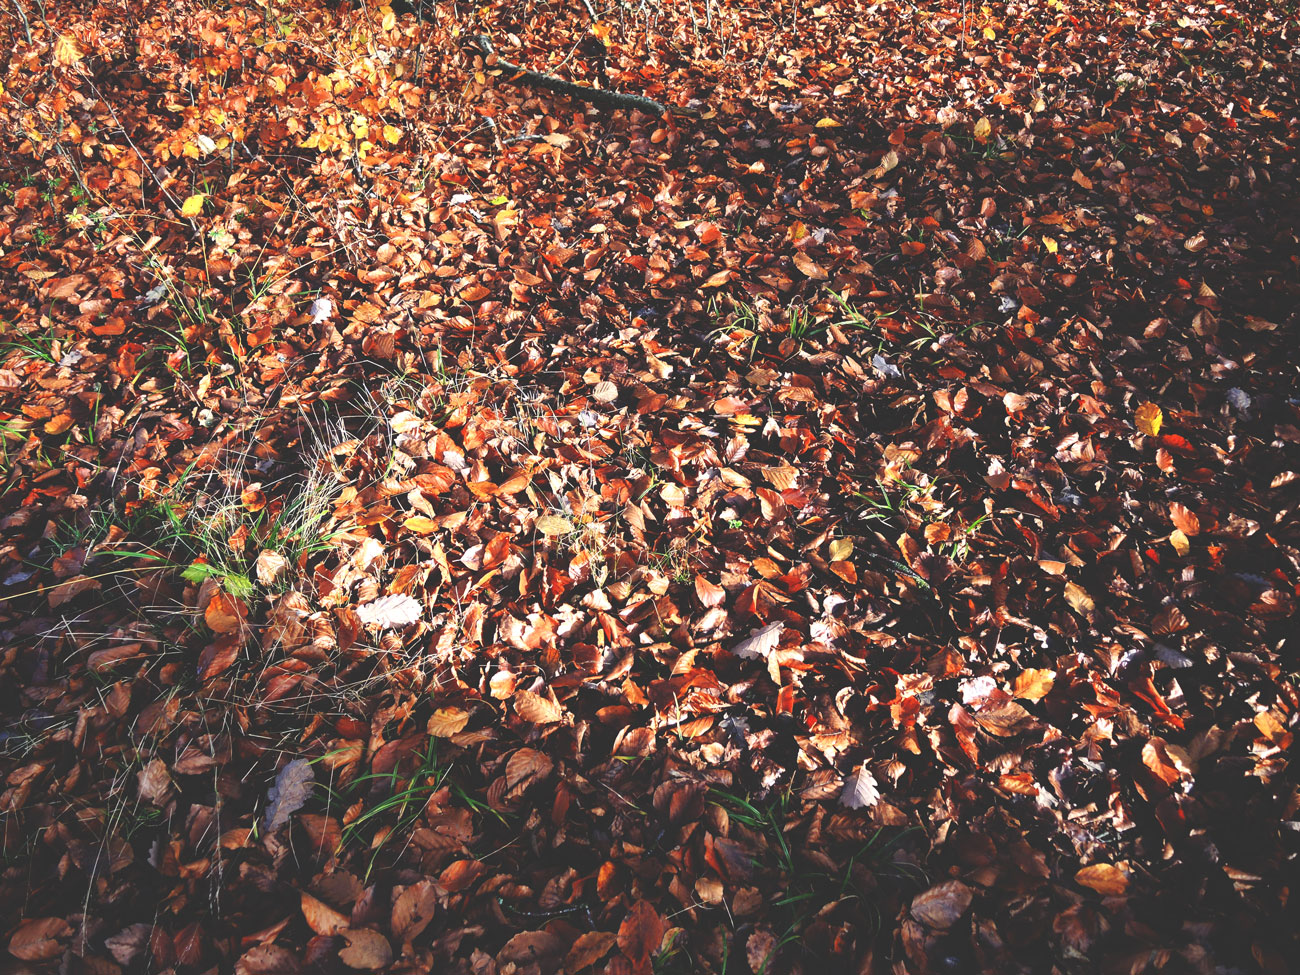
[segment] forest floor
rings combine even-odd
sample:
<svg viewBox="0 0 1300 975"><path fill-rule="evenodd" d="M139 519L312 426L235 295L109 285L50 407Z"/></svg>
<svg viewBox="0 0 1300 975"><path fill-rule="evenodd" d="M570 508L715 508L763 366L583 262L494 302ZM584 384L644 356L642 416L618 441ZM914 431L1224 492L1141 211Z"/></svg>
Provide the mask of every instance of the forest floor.
<svg viewBox="0 0 1300 975"><path fill-rule="evenodd" d="M76 973L670 973L1292 972L1299 961L1300 788L1291 758L1300 710L1295 614L1300 596L1300 31L1294 2L639 2L438 4L416 12L268 0L229 5L14 1L0 16L11 49L0 83L0 947L7 970ZM663 102L668 113L598 106L535 87L483 51L480 34L512 65Z"/></svg>

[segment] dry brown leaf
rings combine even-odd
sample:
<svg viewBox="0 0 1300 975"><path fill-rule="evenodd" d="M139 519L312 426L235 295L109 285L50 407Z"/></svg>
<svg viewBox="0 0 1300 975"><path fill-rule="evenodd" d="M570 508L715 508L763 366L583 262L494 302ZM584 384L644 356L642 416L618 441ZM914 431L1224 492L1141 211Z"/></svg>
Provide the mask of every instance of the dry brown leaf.
<svg viewBox="0 0 1300 975"><path fill-rule="evenodd" d="M405 888L394 900L390 922L393 935L403 944L408 944L421 934L432 920L435 915L438 897L436 885L431 880L422 880Z"/></svg>
<svg viewBox="0 0 1300 975"><path fill-rule="evenodd" d="M468 722L470 716L468 710L452 707L435 709L427 722L427 733L433 737L449 738L462 731Z"/></svg>
<svg viewBox="0 0 1300 975"><path fill-rule="evenodd" d="M563 709L555 702L532 691L520 689L515 692L513 699L515 706L516 713L525 720L535 724L546 724L558 722L562 719Z"/></svg>
<svg viewBox="0 0 1300 975"><path fill-rule="evenodd" d="M942 930L950 927L966 913L973 900L973 891L959 880L950 880L938 884L919 894L913 899L910 909L912 916L929 927Z"/></svg>
<svg viewBox="0 0 1300 975"><path fill-rule="evenodd" d="M393 963L393 955L391 945L383 935L376 931L367 928L345 929L339 933L349 942L339 953L339 959L350 968L363 971L375 971L386 968Z"/></svg>
<svg viewBox="0 0 1300 975"><path fill-rule="evenodd" d="M565 959L565 969L571 972L575 972L594 964L606 955L617 943L617 935L603 931L589 931L580 935L570 948Z"/></svg>
<svg viewBox="0 0 1300 975"><path fill-rule="evenodd" d="M345 931L349 926L349 918L322 901L305 892L300 892L300 905L305 920L309 928L318 935L331 936Z"/></svg>
<svg viewBox="0 0 1300 975"><path fill-rule="evenodd" d="M26 919L20 922L9 939L8 949L10 954L23 961L45 961L58 957L64 950L63 942L70 938L73 932L71 925L64 918L52 917Z"/></svg>
<svg viewBox="0 0 1300 975"><path fill-rule="evenodd" d="M225 634L234 632L240 629L247 615L248 609L243 601L223 591L217 591L210 599L204 612L204 619L208 627L216 634Z"/></svg>
<svg viewBox="0 0 1300 975"><path fill-rule="evenodd" d="M403 628L417 622L423 615L422 607L418 601L406 594L389 594L381 597L356 608L356 614L363 624L382 630Z"/></svg>
<svg viewBox="0 0 1300 975"><path fill-rule="evenodd" d="M1080 615L1090 619L1095 611L1095 603L1091 596L1080 586L1072 581L1068 581L1065 586L1064 593L1067 601L1074 610Z"/></svg>
<svg viewBox="0 0 1300 975"><path fill-rule="evenodd" d="M651 955L659 949L664 930L662 919L652 905L643 900L635 903L621 924L617 938L619 947L624 956L638 969L646 969Z"/></svg>

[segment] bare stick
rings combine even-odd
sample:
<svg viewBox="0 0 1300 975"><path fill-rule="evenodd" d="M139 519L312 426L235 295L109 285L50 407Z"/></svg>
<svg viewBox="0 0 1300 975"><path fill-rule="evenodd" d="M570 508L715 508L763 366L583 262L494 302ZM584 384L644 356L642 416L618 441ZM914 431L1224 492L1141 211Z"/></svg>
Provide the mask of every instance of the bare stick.
<svg viewBox="0 0 1300 975"><path fill-rule="evenodd" d="M533 71L498 58L495 62L487 64L488 69L508 83L544 88L595 105L613 108L634 109L653 115L675 114L696 115L696 111L675 106L669 106L648 97L579 85L553 76ZM476 41L487 58L493 57L496 53L487 38L477 34Z"/></svg>
<svg viewBox="0 0 1300 975"><path fill-rule="evenodd" d="M20 0L12 0L14 6L25 30L27 42L30 47L33 41L30 26L26 12Z"/></svg>

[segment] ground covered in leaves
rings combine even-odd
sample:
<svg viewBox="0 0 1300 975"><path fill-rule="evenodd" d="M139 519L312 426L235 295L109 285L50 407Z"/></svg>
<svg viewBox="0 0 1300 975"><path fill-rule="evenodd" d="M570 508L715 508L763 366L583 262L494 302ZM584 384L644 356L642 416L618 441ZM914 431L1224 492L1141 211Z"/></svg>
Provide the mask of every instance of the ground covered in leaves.
<svg viewBox="0 0 1300 975"><path fill-rule="evenodd" d="M1290 758L1300 705L1293 620L1300 591L1298 44L1294 3L929 2L430 3L414 12L293 4L18 3L2 14L10 51L0 91L0 942L19 969L83 973L600 972L1290 972L1296 963L1300 795ZM480 35L510 64L669 105L663 117L583 104L497 68Z"/></svg>

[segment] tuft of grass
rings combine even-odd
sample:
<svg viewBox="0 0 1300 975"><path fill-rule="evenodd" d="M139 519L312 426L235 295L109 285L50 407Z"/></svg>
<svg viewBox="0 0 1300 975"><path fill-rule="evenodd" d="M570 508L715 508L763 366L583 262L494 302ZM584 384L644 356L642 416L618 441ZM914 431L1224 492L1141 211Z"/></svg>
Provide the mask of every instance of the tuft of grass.
<svg viewBox="0 0 1300 975"><path fill-rule="evenodd" d="M709 793L709 801L725 809L731 821L754 834L760 848L753 862L758 870L775 875L769 888L774 895L770 917L773 930L779 932L774 950L764 959L758 975L771 971L782 949L801 943L803 933L815 918L838 903L851 904L855 912L870 919L875 930L882 924L880 889L883 883L897 887L918 888L929 882L919 869L894 857L901 841L916 828L899 830L888 836L885 828L876 829L867 841L849 856L842 867L832 870L800 856L787 837L783 825L795 812L790 791L780 792L767 803L758 803L738 792L714 787ZM727 972L728 942L724 946L723 972Z"/></svg>

